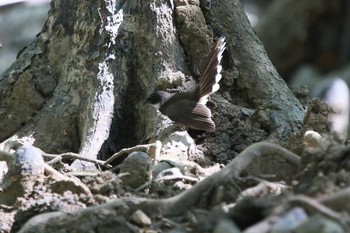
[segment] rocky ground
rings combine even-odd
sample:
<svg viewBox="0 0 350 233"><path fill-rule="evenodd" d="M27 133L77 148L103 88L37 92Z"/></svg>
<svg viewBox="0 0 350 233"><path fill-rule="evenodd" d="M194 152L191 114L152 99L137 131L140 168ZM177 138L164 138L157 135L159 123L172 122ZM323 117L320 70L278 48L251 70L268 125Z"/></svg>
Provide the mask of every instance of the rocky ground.
<svg viewBox="0 0 350 233"><path fill-rule="evenodd" d="M315 100L310 103L304 125L299 134L294 136L282 147L273 142L255 142L233 157L219 155L224 153L206 147L206 143L215 136L220 144L217 135L203 134L191 139L186 131L176 131L165 140L122 150L106 161L91 161L102 171L88 172L73 171L69 165L72 160L80 157L75 154L49 155L32 146L23 146L21 142L16 141L8 142L1 154L1 158L6 161L10 168L3 180L0 196L1 220L0 226L1 232L59 232L100 232L317 232L349 232L348 206L349 186L348 158L349 148L344 142L340 142L328 135L309 130L310 126L321 131L325 130L324 123L328 108L322 102ZM237 140L243 140L247 135L236 135ZM250 137L261 137L260 131L256 136L252 130ZM123 161L119 164L115 164L117 160Z"/></svg>

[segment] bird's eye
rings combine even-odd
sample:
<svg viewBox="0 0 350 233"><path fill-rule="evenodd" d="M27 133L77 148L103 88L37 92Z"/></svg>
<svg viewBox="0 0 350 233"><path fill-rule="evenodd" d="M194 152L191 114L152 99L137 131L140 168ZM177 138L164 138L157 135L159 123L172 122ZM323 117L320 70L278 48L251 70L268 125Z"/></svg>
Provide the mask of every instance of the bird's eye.
<svg viewBox="0 0 350 233"><path fill-rule="evenodd" d="M152 104L156 103L160 101L160 99L159 95L155 94L157 93L152 93L147 99L148 102Z"/></svg>

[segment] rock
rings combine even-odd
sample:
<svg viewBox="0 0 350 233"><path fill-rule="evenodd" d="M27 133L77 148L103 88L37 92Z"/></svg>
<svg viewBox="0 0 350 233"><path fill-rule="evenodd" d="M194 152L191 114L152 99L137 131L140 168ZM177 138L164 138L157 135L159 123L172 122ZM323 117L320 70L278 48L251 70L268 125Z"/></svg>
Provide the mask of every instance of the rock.
<svg viewBox="0 0 350 233"><path fill-rule="evenodd" d="M219 221L215 227L213 233L239 233L241 232L238 228L232 221L225 219L220 221Z"/></svg>
<svg viewBox="0 0 350 233"><path fill-rule="evenodd" d="M157 178L167 176L183 176L183 175L179 168L175 167L171 168L164 170L158 174Z"/></svg>
<svg viewBox="0 0 350 233"><path fill-rule="evenodd" d="M272 227L270 232L273 233L285 233L294 231L295 229L296 228L308 219L308 217L306 213L302 208L298 207L291 209L285 216L284 216L275 223Z"/></svg>
<svg viewBox="0 0 350 233"><path fill-rule="evenodd" d="M152 172L152 177L154 178L158 176L158 174L159 174L163 171L169 169L173 167L171 164L166 161L162 161L160 162L153 167Z"/></svg>
<svg viewBox="0 0 350 233"><path fill-rule="evenodd" d="M173 133L163 141L163 147L161 153L161 160L169 160L176 161L187 160L190 154L194 154L196 149L195 143L193 139L191 138L187 132L188 131L177 131Z"/></svg>
<svg viewBox="0 0 350 233"><path fill-rule="evenodd" d="M158 176L161 173L166 170L173 168L178 168L182 175L185 171L185 165L180 162L177 162L169 160L162 160L164 161L160 161L157 165L155 165L152 171L152 175L154 178ZM163 174L162 176L164 176Z"/></svg>
<svg viewBox="0 0 350 233"><path fill-rule="evenodd" d="M129 175L126 175L121 178L123 182L123 184L130 186L132 188L136 188L142 185L151 179L151 171L152 161L150 157L146 153L142 152L133 152L128 155L128 156L123 162L121 165L120 173L129 173Z"/></svg>
<svg viewBox="0 0 350 233"><path fill-rule="evenodd" d="M168 233L188 233L188 230L181 228L174 228L176 229L172 229L167 232Z"/></svg>
<svg viewBox="0 0 350 233"><path fill-rule="evenodd" d="M35 147L31 146L21 146L16 150L14 164L11 165L9 171L13 168L15 168L18 175L42 175L44 172L44 161L40 151Z"/></svg>
<svg viewBox="0 0 350 233"><path fill-rule="evenodd" d="M151 225L152 221L151 220L143 211L139 210L138 210L134 212L131 217L131 220L137 224L141 226L147 226Z"/></svg>
<svg viewBox="0 0 350 233"><path fill-rule="evenodd" d="M6 204L11 205L15 203L16 199L20 197L24 197L31 193L36 183L43 177L45 168L45 164L40 151L36 147L30 146L22 146L17 149L13 160L9 165L8 171L1 185L2 190L0 197L0 204Z"/></svg>
<svg viewBox="0 0 350 233"><path fill-rule="evenodd" d="M345 233L345 231L340 224L321 215L317 214L317 215L312 216L309 220L299 226L295 231L295 233L306 233L304 232L311 233Z"/></svg>

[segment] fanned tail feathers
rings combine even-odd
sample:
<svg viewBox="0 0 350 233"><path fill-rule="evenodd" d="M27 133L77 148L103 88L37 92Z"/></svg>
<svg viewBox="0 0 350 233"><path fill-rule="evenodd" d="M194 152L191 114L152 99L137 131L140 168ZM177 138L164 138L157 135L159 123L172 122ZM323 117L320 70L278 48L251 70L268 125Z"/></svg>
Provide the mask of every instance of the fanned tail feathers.
<svg viewBox="0 0 350 233"><path fill-rule="evenodd" d="M216 92L220 87L218 83L221 79L222 77L220 73L222 69L222 67L220 64L222 57L223 51L224 53L226 43L224 37L221 37L216 43L213 48L209 56L208 62L206 66L205 70L202 74L199 81L199 102L202 104L206 104L209 95L212 93Z"/></svg>

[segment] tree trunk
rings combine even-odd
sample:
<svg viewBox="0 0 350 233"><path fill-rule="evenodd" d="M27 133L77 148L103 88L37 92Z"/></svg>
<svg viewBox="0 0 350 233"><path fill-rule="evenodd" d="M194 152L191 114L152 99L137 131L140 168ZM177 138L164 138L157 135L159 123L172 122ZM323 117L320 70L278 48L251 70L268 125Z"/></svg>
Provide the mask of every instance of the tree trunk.
<svg viewBox="0 0 350 233"><path fill-rule="evenodd" d="M297 132L304 115L302 107L280 77L271 62L267 56L262 44L251 27L243 10L239 1L235 1L225 0L214 6L208 13L208 20L213 28L220 31L229 38L228 40L230 56L230 63L226 70L235 72L227 78L232 80L232 77L237 77L237 85L239 90L232 96L240 96L243 100L245 105L257 111L258 121L260 121L262 126L270 135L274 135L278 138L284 138L293 132ZM238 76L233 74L238 72ZM265 112L261 114L260 110Z"/></svg>
<svg viewBox="0 0 350 233"><path fill-rule="evenodd" d="M79 152L81 155L94 158L98 155L107 157L118 149L156 138L165 126L156 126L161 129L156 132L154 124L159 117L154 108L144 103L148 95L156 88L164 89L177 87L186 82L187 75L196 77L200 74L213 41L213 36L225 36L227 40L227 50L224 55L222 88L219 92L225 97L224 103L219 95L214 96L214 102L219 103L218 109L227 105L237 104L254 110L251 121L257 121L259 127L269 135L281 139L286 139L290 134L298 130L304 115L304 110L270 62L262 45L252 29L238 0L212 1L210 7L207 1L167 1L159 0L141 1L93 0L81 1L53 0L46 23L34 42L20 52L16 61L0 78L1 108L0 117L1 141L11 138L21 138L32 141L38 147L47 152L58 153L68 151ZM214 121L219 122L224 118L237 116L230 112L223 116L221 111ZM225 132L224 123L215 136Z"/></svg>

